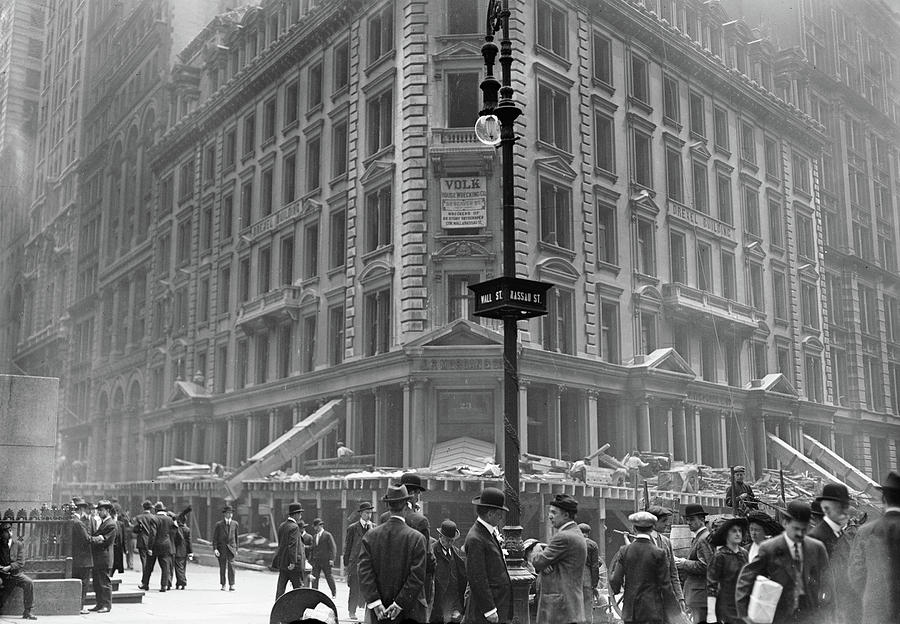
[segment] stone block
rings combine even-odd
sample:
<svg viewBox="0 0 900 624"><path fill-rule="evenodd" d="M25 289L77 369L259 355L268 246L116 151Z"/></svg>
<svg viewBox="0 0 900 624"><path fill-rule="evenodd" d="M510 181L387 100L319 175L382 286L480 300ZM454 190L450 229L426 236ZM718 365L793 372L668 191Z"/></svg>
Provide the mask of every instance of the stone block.
<svg viewBox="0 0 900 624"><path fill-rule="evenodd" d="M81 608L81 581L77 579L40 579L34 581L34 603L33 614L37 616L64 615L78 615ZM23 612L23 594L21 589L16 588L5 594L3 607L0 615L20 616Z"/></svg>

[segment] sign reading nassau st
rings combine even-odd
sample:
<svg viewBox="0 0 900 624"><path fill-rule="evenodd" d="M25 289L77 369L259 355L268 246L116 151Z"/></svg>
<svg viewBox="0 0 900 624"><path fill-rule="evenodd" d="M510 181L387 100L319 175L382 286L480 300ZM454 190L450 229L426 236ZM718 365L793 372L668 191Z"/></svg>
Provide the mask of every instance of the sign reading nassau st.
<svg viewBox="0 0 900 624"><path fill-rule="evenodd" d="M501 277L476 284L469 287L475 297L474 315L492 318L501 318L512 317L521 319L545 315L547 311L547 293L553 284L513 277Z"/></svg>
<svg viewBox="0 0 900 624"><path fill-rule="evenodd" d="M486 178L482 176L470 177L445 177L440 179L441 213L441 223L443 229L472 228L481 228L486 227L486 209L487 201Z"/></svg>

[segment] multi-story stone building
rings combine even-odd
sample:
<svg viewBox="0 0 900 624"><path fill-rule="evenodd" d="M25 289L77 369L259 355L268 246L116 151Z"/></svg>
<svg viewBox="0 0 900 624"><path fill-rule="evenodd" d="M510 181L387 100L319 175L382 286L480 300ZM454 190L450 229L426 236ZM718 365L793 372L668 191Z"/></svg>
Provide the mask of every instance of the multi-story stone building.
<svg viewBox="0 0 900 624"><path fill-rule="evenodd" d="M828 316L826 323L828 399L835 407L834 448L843 456L877 477L897 467L897 427L900 420L900 291L897 242L900 238L897 207L900 161L897 150L900 128L900 82L896 42L900 36L900 14L893 2L806 0L794 2L728 2L751 24L771 33L787 62L776 86L778 94L823 123L828 139L818 161L824 242L824 264L817 266L826 283Z"/></svg>
<svg viewBox="0 0 900 624"><path fill-rule="evenodd" d="M42 6L19 0L4 0L0 5L0 290L3 294L0 312L0 372L16 374L21 372L9 361L19 337L22 308L22 269L23 239L27 230L28 199L30 195L40 88L40 75L43 57L45 12Z"/></svg>

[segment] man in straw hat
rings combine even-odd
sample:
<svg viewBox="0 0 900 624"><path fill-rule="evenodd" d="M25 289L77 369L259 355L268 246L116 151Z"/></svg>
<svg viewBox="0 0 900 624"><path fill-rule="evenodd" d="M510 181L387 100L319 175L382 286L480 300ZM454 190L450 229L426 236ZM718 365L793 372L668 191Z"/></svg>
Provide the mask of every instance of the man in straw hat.
<svg viewBox="0 0 900 624"><path fill-rule="evenodd" d="M302 505L297 502L291 502L288 507L286 520L278 527L277 536L278 547L270 568L279 572L276 588L276 600L285 593L288 581L296 589L303 587L303 574L306 559L301 537L301 529L299 525L303 511Z"/></svg>
<svg viewBox="0 0 900 624"><path fill-rule="evenodd" d="M585 618L582 580L587 554L587 547L584 537L575 521L578 508L578 501L568 494L559 494L549 503L548 518L552 527L557 530L544 550L534 558L533 565L536 573L541 574L541 581L538 602L538 622L550 624L573 624L583 622Z"/></svg>
<svg viewBox="0 0 900 624"><path fill-rule="evenodd" d="M475 506L477 518L468 532L465 542L466 564L466 574L469 585L464 620L468 624L479 624L508 622L512 614L511 584L502 548L503 539L498 527L502 526L508 510L505 504L505 494L497 488L485 487L479 496L472 501Z"/></svg>
<svg viewBox="0 0 900 624"><path fill-rule="evenodd" d="M431 551L436 561L434 577L434 594L433 605L429 619L432 624L456 623L461 621L464 607L464 597L467 581L464 556L454 542L460 533L455 522L445 518L437 532L438 539L431 544Z"/></svg>
<svg viewBox="0 0 900 624"><path fill-rule="evenodd" d="M707 614L707 567L713 556L713 550L708 541L709 533L705 521L707 513L700 504L686 504L682 516L693 534L690 551L687 558L675 557L676 568L683 583L683 590L684 602L691 611L693 623L698 624L705 623Z"/></svg>
<svg viewBox="0 0 900 624"><path fill-rule="evenodd" d="M365 501L360 503L356 511L358 515L358 520L349 525L346 530L342 558L349 590L348 609L350 619L356 620L356 612L358 608L366 606L360 591L358 571L358 561L362 543L362 539L373 525L371 521L373 506L370 502Z"/></svg>
<svg viewBox="0 0 900 624"><path fill-rule="evenodd" d="M822 493L815 500L821 507L823 516L819 523L807 534L823 543L829 558L829 568L835 593L828 598L828 611L833 614L835 624L840 624L854 620L860 611L859 595L850 585L847 571L852 543L852 538L845 530L848 519L848 511L851 501L847 487L839 483L828 483L823 486Z"/></svg>
<svg viewBox="0 0 900 624"><path fill-rule="evenodd" d="M219 566L221 591L225 591L226 573L230 592L234 591L235 575L233 560L237 553L237 541L239 533L238 523L233 518L233 508L228 504L222 509L223 517L214 527L212 544Z"/></svg>
<svg viewBox="0 0 900 624"><path fill-rule="evenodd" d="M405 519L411 512L408 504L410 497L405 486L388 486L387 492L382 499L388 505L390 515L387 521L369 530L363 538L358 567L361 590L366 603L369 624L385 620L392 622L414 622L421 623L426 621L427 605L424 591L427 543L420 533L408 526Z"/></svg>
<svg viewBox="0 0 900 624"><path fill-rule="evenodd" d="M784 534L772 538L763 543L755 560L745 565L738 578L735 594L738 615L746 619L752 590L757 576L763 576L781 585L783 589L775 610L773 624L818 624L826 618L826 611L823 607L823 597L831 595L832 590L828 568L828 557L824 545L819 541L806 535L811 517L810 504L800 501L790 501L784 513Z"/></svg>
<svg viewBox="0 0 900 624"><path fill-rule="evenodd" d="M117 530L116 522L111 518L112 503L107 500L100 500L96 506L100 520L98 527L93 532L91 538L93 565L92 571L93 585L96 601L95 607L89 610L104 613L111 611L111 588L110 571L113 566L113 551L114 541Z"/></svg>
<svg viewBox="0 0 900 624"><path fill-rule="evenodd" d="M900 475L891 471L880 487L885 513L880 519L866 523L859 530L852 544L848 574L850 583L862 598L861 624L886 624L900 622Z"/></svg>
<svg viewBox="0 0 900 624"><path fill-rule="evenodd" d="M649 512L641 511L628 516L635 534L634 542L622 546L614 558L608 581L613 592L612 600L624 588L621 612L625 624L662 624L668 620L664 605L676 603L671 586L665 552L652 543L651 533L658 518Z"/></svg>

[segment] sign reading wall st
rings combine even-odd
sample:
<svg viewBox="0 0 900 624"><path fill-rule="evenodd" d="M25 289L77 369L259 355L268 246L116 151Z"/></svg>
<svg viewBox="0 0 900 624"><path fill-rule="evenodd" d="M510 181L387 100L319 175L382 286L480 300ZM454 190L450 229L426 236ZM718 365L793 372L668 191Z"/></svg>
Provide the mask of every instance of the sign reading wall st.
<svg viewBox="0 0 900 624"><path fill-rule="evenodd" d="M501 277L469 286L475 297L474 315L499 319L512 317L522 319L545 315L547 311L547 293L553 284L514 277Z"/></svg>

